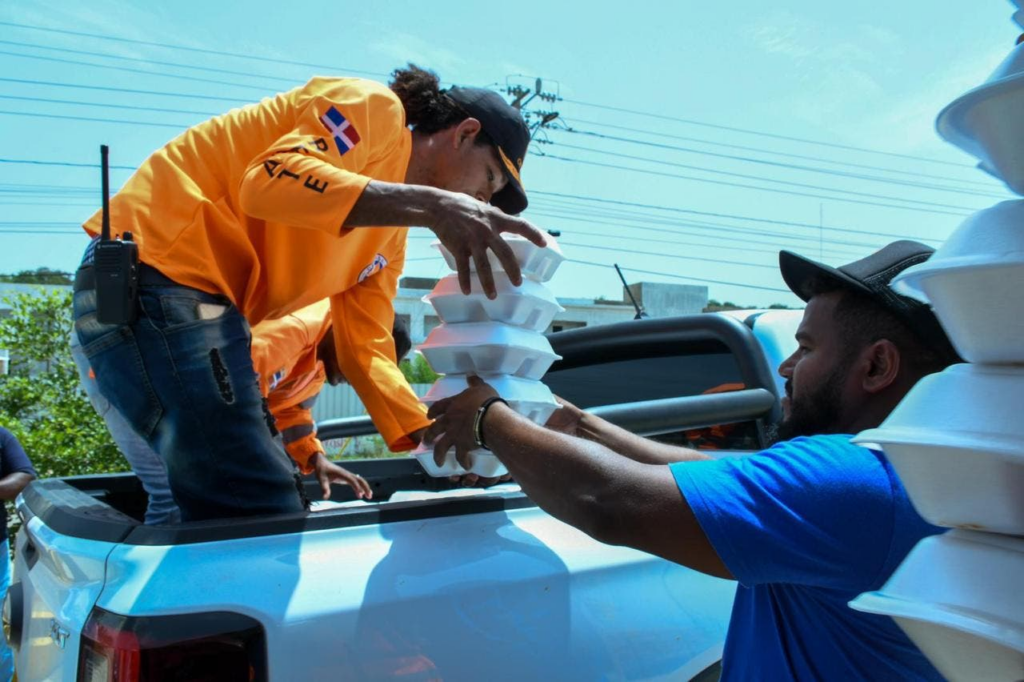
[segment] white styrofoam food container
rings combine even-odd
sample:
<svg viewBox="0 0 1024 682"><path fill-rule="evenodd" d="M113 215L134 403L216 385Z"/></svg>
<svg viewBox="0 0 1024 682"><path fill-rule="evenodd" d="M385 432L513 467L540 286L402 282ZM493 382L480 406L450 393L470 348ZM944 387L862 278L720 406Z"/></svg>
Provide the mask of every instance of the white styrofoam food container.
<svg viewBox="0 0 1024 682"><path fill-rule="evenodd" d="M553 237L545 235L548 244L544 247L540 247L523 237L517 235L501 234L502 238L507 242L515 255L523 276L537 282L546 282L550 280L565 258ZM455 260L451 253L439 242L434 242L433 246L439 250L451 270L457 271ZM503 270L502 265L493 251L489 249L487 253L493 271ZM471 271L476 272L475 260L470 259L470 265Z"/></svg>
<svg viewBox="0 0 1024 682"><path fill-rule="evenodd" d="M508 374L530 379L540 379L559 356L555 354L547 338L542 334L495 322L442 325L436 327L419 348L434 371L443 374Z"/></svg>
<svg viewBox="0 0 1024 682"><path fill-rule="evenodd" d="M545 424L550 416L560 407L549 388L539 381L504 375L482 375L481 378L495 390L509 405L515 412L540 425ZM436 381L427 394L422 398L422 402L429 405L439 400L457 395L468 388L466 375L448 375Z"/></svg>
<svg viewBox="0 0 1024 682"><path fill-rule="evenodd" d="M469 469L465 469L457 462L454 450L449 451L442 466L438 467L434 461L432 448L421 445L411 453L416 458L427 474L433 477L444 477L471 473L486 478L495 478L508 473L506 468L493 453L483 449L474 450L470 452L471 465Z"/></svg>
<svg viewBox="0 0 1024 682"><path fill-rule="evenodd" d="M442 322L446 324L495 321L539 332L545 331L557 313L564 311L551 291L546 287L532 280L524 279L520 287L515 287L504 272L495 272L494 277L497 296L493 300L486 297L476 276L471 277L472 293L465 296L460 289L457 274L450 275L440 280L431 293L424 297L424 301L432 305Z"/></svg>
<svg viewBox="0 0 1024 682"><path fill-rule="evenodd" d="M860 433L853 439L855 443L880 445L902 481L916 509L929 522L937 525L1024 535L1024 367L959 364L922 379L879 427Z"/></svg>
<svg viewBox="0 0 1024 682"><path fill-rule="evenodd" d="M1021 114L1024 110L1024 43L1016 46L984 83L961 96L945 107L937 117L936 127L942 137L977 158L981 169L1002 180L1017 194L1024 194L1024 127L1021 123Z"/></svg>
<svg viewBox="0 0 1024 682"><path fill-rule="evenodd" d="M951 680L1024 680L1024 592L1021 588L1021 578L1024 574L1024 539L964 531L952 531L943 535L926 538L917 545L880 591L862 594L850 604L855 610L892 617L943 675Z"/></svg>
<svg viewBox="0 0 1024 682"><path fill-rule="evenodd" d="M961 357L971 362L994 363L1024 363L1024 298L1020 297L1024 288L1024 199L1002 202L969 216L939 248L929 260L907 269L893 279L893 287L897 292L929 302Z"/></svg>

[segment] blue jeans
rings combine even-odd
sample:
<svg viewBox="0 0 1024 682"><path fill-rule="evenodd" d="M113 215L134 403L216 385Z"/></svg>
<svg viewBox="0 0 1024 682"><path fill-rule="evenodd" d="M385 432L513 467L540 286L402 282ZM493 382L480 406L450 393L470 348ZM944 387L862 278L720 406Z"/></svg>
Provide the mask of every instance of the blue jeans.
<svg viewBox="0 0 1024 682"><path fill-rule="evenodd" d="M0 593L0 604L5 598L10 585L11 573L11 564L9 548L9 540L5 539L0 545ZM13 653L4 633L0 632L0 682L11 682L14 671Z"/></svg>
<svg viewBox="0 0 1024 682"><path fill-rule="evenodd" d="M82 386L94 409L104 420L113 440L139 479L148 496L148 504L145 516L145 524L175 524L181 521L180 511L172 495L165 464L158 454L136 433L125 419L100 392L96 380L90 377L90 363L82 349L77 333L71 333L71 353L77 367Z"/></svg>
<svg viewBox="0 0 1024 682"><path fill-rule="evenodd" d="M95 289L81 289L74 293L75 328L84 353L95 374L99 391L135 431L165 462L171 492L180 509L182 521L303 511L306 506L295 464L273 440L272 419L265 407L251 359L249 326L239 311L224 297L179 285L144 265L146 277L139 289L137 319L128 325L105 325L97 320Z"/></svg>

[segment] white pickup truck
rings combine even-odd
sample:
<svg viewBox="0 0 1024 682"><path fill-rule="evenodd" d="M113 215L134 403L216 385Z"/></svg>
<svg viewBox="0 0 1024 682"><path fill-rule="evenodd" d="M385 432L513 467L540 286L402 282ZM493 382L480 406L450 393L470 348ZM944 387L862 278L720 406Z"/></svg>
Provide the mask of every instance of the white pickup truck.
<svg viewBox="0 0 1024 682"><path fill-rule="evenodd" d="M735 585L630 549L603 545L542 512L513 483L488 489L452 489L447 480L428 478L413 458L345 462L373 484L373 502L354 501L348 487L335 487L333 501L310 513L161 526L141 525L146 495L131 474L35 481L16 502L22 526L17 536L13 581L5 608L19 679L103 682L314 680L716 680ZM708 441L728 452L756 450L764 445L764 429L779 418L777 365L793 348L798 311L710 314L632 322L551 334L551 343L562 358L543 379L555 393L639 433L678 442ZM366 418L322 423L324 438L374 432Z"/></svg>

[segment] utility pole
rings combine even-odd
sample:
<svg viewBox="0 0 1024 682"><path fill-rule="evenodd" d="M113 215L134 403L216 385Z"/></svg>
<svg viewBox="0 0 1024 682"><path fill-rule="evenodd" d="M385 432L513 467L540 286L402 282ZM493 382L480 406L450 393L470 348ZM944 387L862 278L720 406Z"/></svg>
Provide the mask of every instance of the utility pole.
<svg viewBox="0 0 1024 682"><path fill-rule="evenodd" d="M543 78L537 77L530 84L527 77L519 75L513 76L506 76L506 85L505 92L512 98L511 105L520 110L530 129L532 139L539 130L547 127L559 117L559 112L554 109L555 103L561 100L559 92L561 87L557 81L548 80L547 90ZM536 100L546 105L544 109L528 109L529 105Z"/></svg>

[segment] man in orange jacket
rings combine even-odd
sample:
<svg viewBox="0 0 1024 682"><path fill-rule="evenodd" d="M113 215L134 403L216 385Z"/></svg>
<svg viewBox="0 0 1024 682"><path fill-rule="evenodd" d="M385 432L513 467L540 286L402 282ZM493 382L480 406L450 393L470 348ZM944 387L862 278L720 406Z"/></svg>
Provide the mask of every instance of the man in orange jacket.
<svg viewBox="0 0 1024 682"><path fill-rule="evenodd" d="M191 128L151 155L109 202L114 231L131 231L139 248L138 291L134 318L114 324L99 322L93 240L76 275L74 305L76 332L103 394L162 458L184 521L233 516L303 511L292 468L266 427L249 349L249 325L284 316L329 297L337 359L391 449L400 451L416 444L430 420L397 366L390 333L394 317L392 303L404 262L407 225L426 225L455 256L463 291L469 293L471 257L487 295L495 295L487 252L492 249L515 284L521 281L519 267L501 232L517 233L543 246L544 234L517 215L527 204L520 173L530 134L518 111L491 90L455 87L441 92L435 75L412 66L396 71L390 86L354 78L314 78L306 85L225 114ZM84 225L90 235L100 233L99 212Z"/></svg>
<svg viewBox="0 0 1024 682"><path fill-rule="evenodd" d="M252 355L260 386L288 454L303 474L316 474L325 499L330 498L330 483L335 482L350 485L359 498L372 499L372 490L363 478L327 460L323 445L317 437L312 410L325 382L335 386L348 381L338 365L333 342L329 301L325 300L277 320L264 321L253 329ZM392 331L396 358L400 363L411 348L411 340L404 325L397 318Z"/></svg>

